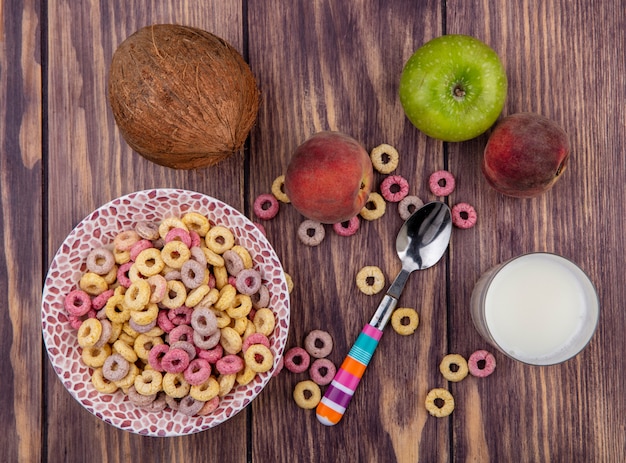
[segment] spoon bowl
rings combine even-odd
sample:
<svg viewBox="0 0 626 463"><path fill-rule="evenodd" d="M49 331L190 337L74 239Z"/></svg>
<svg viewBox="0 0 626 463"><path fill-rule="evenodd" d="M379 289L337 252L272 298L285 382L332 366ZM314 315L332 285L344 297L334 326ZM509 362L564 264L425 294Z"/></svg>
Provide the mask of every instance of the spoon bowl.
<svg viewBox="0 0 626 463"><path fill-rule="evenodd" d="M444 254L449 244L452 228L451 213L449 208L445 203L436 201L427 204L415 211L406 221L396 237L396 250L403 267L387 291L370 322L364 327L325 393L316 410L317 419L323 424L330 426L337 424L341 419L383 334L383 330L397 304L409 276L413 271L427 269L436 264Z"/></svg>

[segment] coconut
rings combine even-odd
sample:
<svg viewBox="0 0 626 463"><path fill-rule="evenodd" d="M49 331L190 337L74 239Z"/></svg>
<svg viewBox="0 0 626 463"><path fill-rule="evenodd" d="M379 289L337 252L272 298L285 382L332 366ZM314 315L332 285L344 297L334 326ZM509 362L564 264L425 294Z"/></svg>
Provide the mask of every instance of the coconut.
<svg viewBox="0 0 626 463"><path fill-rule="evenodd" d="M108 87L109 102L117 125L124 139L132 149L151 161L164 166L181 169L190 169L214 165L241 149L256 120L260 101L260 94L253 74L241 55L226 41L204 30L179 25L159 24L142 28L122 42L114 53L110 67Z"/></svg>

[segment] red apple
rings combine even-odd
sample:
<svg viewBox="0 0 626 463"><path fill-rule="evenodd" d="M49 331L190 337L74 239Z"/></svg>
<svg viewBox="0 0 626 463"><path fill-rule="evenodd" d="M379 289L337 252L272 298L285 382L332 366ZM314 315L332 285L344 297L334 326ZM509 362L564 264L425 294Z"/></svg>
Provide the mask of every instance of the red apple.
<svg viewBox="0 0 626 463"><path fill-rule="evenodd" d="M325 131L316 133L295 149L285 175L284 189L292 204L299 213L309 219L324 223L332 224L346 221L357 215L364 206L370 193L373 182L373 169L369 154L357 140L340 132Z"/></svg>
<svg viewBox="0 0 626 463"><path fill-rule="evenodd" d="M489 184L500 193L513 197L528 198L537 196L549 190L560 177L566 168L570 153L570 146L566 132L555 122L541 115L532 113L519 113L505 117L495 128L489 138L485 149L482 164L482 171Z"/></svg>

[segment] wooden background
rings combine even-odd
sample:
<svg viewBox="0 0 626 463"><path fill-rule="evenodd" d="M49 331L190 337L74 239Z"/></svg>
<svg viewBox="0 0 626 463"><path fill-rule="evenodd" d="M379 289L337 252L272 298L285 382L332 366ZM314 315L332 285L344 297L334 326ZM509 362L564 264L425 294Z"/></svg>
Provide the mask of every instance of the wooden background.
<svg viewBox="0 0 626 463"><path fill-rule="evenodd" d="M0 244L0 351L5 367L0 376L0 462L148 461L323 461L618 462L626 455L626 418L624 283L625 125L626 15L623 1L507 0L461 1L270 0L140 1L0 0ZM50 260L69 231L92 210L117 196L145 188L180 187L212 195L252 216L252 202L258 194L268 192L273 179L285 171L292 150L312 133L323 129L340 130L360 140L368 150L383 142L396 146L402 156L398 172L409 180L412 193L431 201L425 180L432 171L447 167L457 178L457 186L448 203L468 201L478 210L479 224L469 231L454 230L449 252L438 266L413 275L399 304L417 308L422 320L416 335L404 338L388 330L343 421L335 428L321 427L313 413L299 409L290 397L294 384L305 376L286 372L274 379L249 408L218 428L183 438L148 438L119 431L89 414L66 392L50 366L41 340L41 287ZM106 100L107 70L114 50L127 36L144 25L170 22L199 27L223 37L244 55L257 79L264 100L245 151L210 169L177 171L154 165L130 150L119 134ZM405 119L396 93L402 65L423 42L444 33L469 33L491 45L500 54L509 78L509 93L503 114L534 110L554 119L570 134L573 150L570 167L552 191L534 200L503 198L488 187L478 165L488 134L464 143L442 143L422 135ZM486 346L472 327L468 307L471 289L480 274L498 262L527 251L553 251L575 260L596 283L602 307L598 331L585 352L562 365L540 368L521 365L498 355L498 371L486 380L471 378L449 385L438 372L438 361L449 352L467 355ZM353 277L362 265L379 265L390 281L400 268L392 246L401 222L393 204L382 219L363 225L357 236L346 239L330 233L320 247L306 249L294 236L301 217L289 206L264 226L294 284L289 346L300 345L306 332L319 327L333 333L336 348L330 357L338 364L379 301L356 291ZM432 387L448 387L458 405L449 419L429 418L422 404L427 392Z"/></svg>

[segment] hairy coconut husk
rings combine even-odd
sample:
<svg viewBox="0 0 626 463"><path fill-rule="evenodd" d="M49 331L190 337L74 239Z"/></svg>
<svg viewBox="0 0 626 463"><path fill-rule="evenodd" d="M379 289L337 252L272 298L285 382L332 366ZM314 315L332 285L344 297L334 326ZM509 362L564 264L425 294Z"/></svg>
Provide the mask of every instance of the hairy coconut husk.
<svg viewBox="0 0 626 463"><path fill-rule="evenodd" d="M149 160L164 166L188 169L213 165L240 150L256 120L260 99L260 93L249 67L240 54L224 40L208 32L195 28L177 25L162 24L144 27L126 39L114 53L110 67L108 92L109 100L115 120L124 138L131 148Z"/></svg>

